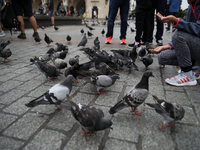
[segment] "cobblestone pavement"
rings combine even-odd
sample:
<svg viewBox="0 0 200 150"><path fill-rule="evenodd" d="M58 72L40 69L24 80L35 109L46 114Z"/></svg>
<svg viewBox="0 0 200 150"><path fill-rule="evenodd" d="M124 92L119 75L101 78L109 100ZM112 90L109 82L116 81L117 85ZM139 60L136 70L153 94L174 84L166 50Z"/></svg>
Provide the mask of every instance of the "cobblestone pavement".
<svg viewBox="0 0 200 150"><path fill-rule="evenodd" d="M175 87L168 85L164 82L165 78L173 76L177 74L177 67L167 66L163 69L158 69L157 55L153 57L154 63L149 68L153 73L155 77L149 79L149 95L145 102L153 102L151 94L157 95L159 97L171 102L175 102L183 106L185 110L185 116L181 121L177 122L175 128L166 127L164 132L157 127L162 124L163 118L152 109L146 105L139 106L138 109L143 114L140 116L135 116L130 113L130 108L124 109L113 115L108 114L108 109L124 96L125 92L138 83L145 69L144 65L137 58L136 63L139 67L139 71L125 72L116 72L120 74L120 79L111 87L107 88L107 92L101 95L98 95L93 85L89 84L82 80L78 83L73 82L73 88L70 95L74 101L78 103L91 105L102 109L107 117L112 119L113 125L113 130L108 130L100 131L88 137L84 137L79 126L71 114L71 112L64 109L60 111L56 109L55 105L42 105L32 108L27 108L24 104L35 98L47 90L56 83L63 81L65 77L61 76L52 82L48 82L43 74L37 69L35 65L30 65L29 61L31 57L43 54L49 49L44 41L44 33L50 36L54 42L50 47L54 47L56 42L67 44L69 47L69 55L65 58L66 62L77 54L80 55L80 63L90 61L77 46L82 37L80 30L82 27L87 32L86 26L59 26L60 29L55 32L53 28L37 29L42 39L41 44L35 43L32 36L33 32L32 29L26 29L27 40L21 40L16 38L18 34L13 34L11 39L8 30L3 40L12 40L11 44L6 47L12 50L11 62L3 63L3 58L0 58L0 139L0 150L8 150L23 149L44 150L78 150L82 149L93 150L99 150L103 149L108 150L126 150L160 150L165 149L174 150L186 150L190 149L194 150L198 150L200 146L200 127L199 123L200 119L200 84L198 80L198 86L190 87ZM104 44L105 38L100 33L102 29L107 30L105 26L94 26L95 30L93 31L94 37L89 39L87 45L92 47L94 38L98 35L101 43L101 49L107 50L111 54L110 49L126 49L128 45L119 45L119 35L120 27L116 24L114 32L115 32L112 44L108 45ZM135 33L131 33L130 27L134 27L134 23L130 23L127 33L127 43L131 43L134 41ZM164 43L167 44L171 37L172 33L164 33ZM68 34L72 37L71 44L67 43L66 38Z"/></svg>

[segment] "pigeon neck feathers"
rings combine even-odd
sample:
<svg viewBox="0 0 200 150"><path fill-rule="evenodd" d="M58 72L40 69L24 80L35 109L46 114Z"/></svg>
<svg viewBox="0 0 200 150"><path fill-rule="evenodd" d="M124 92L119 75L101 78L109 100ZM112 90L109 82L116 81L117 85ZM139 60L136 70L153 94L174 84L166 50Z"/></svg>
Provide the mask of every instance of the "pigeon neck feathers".
<svg viewBox="0 0 200 150"><path fill-rule="evenodd" d="M148 83L149 85L149 79L148 81L149 77L150 76L145 76L143 75L141 80L135 87L135 88L139 88L149 90Z"/></svg>

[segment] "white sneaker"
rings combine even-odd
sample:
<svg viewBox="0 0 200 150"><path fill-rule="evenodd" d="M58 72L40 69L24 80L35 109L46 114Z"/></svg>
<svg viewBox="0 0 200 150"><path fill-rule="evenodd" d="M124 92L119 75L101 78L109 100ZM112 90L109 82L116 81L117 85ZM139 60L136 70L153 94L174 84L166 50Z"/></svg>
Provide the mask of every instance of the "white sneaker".
<svg viewBox="0 0 200 150"><path fill-rule="evenodd" d="M196 80L200 79L200 69L198 70L196 70L195 73L195 78ZM179 74L182 72L180 68L178 71L178 75Z"/></svg>
<svg viewBox="0 0 200 150"><path fill-rule="evenodd" d="M171 78L168 78L164 81L171 85L178 86L192 86L197 84L197 82L195 78L195 75L192 71L188 72L184 72L182 71L181 73L176 76Z"/></svg>
<svg viewBox="0 0 200 150"><path fill-rule="evenodd" d="M2 30L0 33L0 37L4 37L5 35L4 31Z"/></svg>

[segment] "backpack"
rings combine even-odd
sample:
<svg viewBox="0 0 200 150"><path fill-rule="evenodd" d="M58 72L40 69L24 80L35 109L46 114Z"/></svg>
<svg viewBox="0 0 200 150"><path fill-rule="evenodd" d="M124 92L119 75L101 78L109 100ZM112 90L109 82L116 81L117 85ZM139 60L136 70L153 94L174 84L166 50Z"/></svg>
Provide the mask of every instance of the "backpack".
<svg viewBox="0 0 200 150"><path fill-rule="evenodd" d="M18 21L13 8L11 4L8 2L8 4L7 2L5 6L1 11L1 22L4 28L8 28L10 31L12 37L12 28L19 28L20 24L20 22Z"/></svg>

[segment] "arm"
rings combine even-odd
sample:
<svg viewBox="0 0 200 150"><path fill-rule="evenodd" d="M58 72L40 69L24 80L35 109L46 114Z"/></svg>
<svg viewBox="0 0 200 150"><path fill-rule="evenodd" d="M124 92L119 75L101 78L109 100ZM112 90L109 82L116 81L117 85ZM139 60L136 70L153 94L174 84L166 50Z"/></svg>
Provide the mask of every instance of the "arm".
<svg viewBox="0 0 200 150"><path fill-rule="evenodd" d="M157 54L164 50L169 49L170 49L170 46L168 45L164 45L166 46L161 46L157 47L154 49L149 49L149 51L153 54Z"/></svg>

